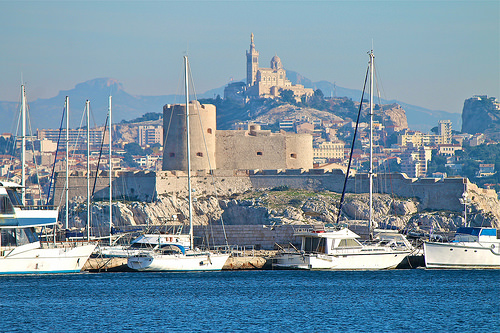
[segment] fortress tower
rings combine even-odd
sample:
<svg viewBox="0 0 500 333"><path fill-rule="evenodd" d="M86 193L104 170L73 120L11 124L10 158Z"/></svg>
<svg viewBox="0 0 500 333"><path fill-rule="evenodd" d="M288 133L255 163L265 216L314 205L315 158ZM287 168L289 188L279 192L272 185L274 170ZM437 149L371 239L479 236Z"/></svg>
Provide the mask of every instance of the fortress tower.
<svg viewBox="0 0 500 333"><path fill-rule="evenodd" d="M208 104L201 104L197 101L192 101L189 105L190 116L191 166L191 170L205 170L216 169L215 151L216 143L215 139L216 125L216 106ZM185 104L166 104L163 109L163 141L164 145L162 170L176 170L187 171L187 146Z"/></svg>
<svg viewBox="0 0 500 333"><path fill-rule="evenodd" d="M258 60L259 54L259 53L255 48L254 40L254 36L252 32L251 37L250 50L246 52L247 60L247 86L252 86L256 82L257 72L259 68Z"/></svg>

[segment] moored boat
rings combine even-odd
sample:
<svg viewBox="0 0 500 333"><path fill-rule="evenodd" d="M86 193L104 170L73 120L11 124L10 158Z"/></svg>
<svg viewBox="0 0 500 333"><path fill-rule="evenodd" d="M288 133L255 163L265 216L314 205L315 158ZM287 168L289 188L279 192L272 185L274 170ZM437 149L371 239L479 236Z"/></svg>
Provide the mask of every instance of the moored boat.
<svg viewBox="0 0 500 333"><path fill-rule="evenodd" d="M288 269L319 269L342 270L368 270L389 269L397 267L414 249L405 237L396 231L389 233L384 232L374 236L372 232L374 224L373 217L373 178L375 174L373 170L373 118L374 58L373 50L369 52L370 92L370 106L369 110L370 120L370 160L368 173L370 189L369 194L369 207L368 230L370 242L363 244L357 240L361 237L347 228L340 229L323 227L316 229L297 230L294 235L302 238L300 251L278 253L273 260L273 267ZM345 179L347 183L352 157L352 152L356 135L355 131L351 148L351 153ZM340 203L339 218L345 194L345 183ZM360 105L356 127L359 122L363 97Z"/></svg>
<svg viewBox="0 0 500 333"><path fill-rule="evenodd" d="M95 245L77 245L73 243L41 243L38 238L35 227L53 226L57 223L58 209L50 206L28 206L22 205L19 192L23 186L9 182L0 182L0 274L27 274L50 273L69 273L80 272L83 266L95 248Z"/></svg>
<svg viewBox="0 0 500 333"><path fill-rule="evenodd" d="M189 241L189 248L187 249L181 245L173 244L159 245L157 248L139 253L128 257L127 265L132 269L142 271L210 271L221 270L229 257L228 253L215 252L209 249L201 250L194 248L193 232L192 195L193 192L191 182L191 163L190 130L189 124L191 115L189 105L189 65L187 56L184 56L185 92L186 101L185 110L186 138L186 148L188 193Z"/></svg>
<svg viewBox="0 0 500 333"><path fill-rule="evenodd" d="M424 250L425 264L426 268L451 268L455 269L490 268L500 269L500 240L496 228L482 227L462 227L457 229L453 242L444 243L438 242L424 242Z"/></svg>
<svg viewBox="0 0 500 333"><path fill-rule="evenodd" d="M299 269L312 270L316 269L331 270L378 270L395 268L412 250L412 246L403 235L396 233L382 233L375 236L373 241L368 244L364 244L359 241L360 236L347 228L339 229L325 227L327 228L297 229L293 235L301 237L301 246L300 251L288 252L282 252L273 258L273 268L282 269Z"/></svg>

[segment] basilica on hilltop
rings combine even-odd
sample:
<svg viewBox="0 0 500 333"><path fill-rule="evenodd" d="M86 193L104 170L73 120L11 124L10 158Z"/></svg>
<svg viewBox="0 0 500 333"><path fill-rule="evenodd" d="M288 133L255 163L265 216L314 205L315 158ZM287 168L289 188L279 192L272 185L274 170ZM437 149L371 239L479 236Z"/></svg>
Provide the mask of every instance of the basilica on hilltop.
<svg viewBox="0 0 500 333"><path fill-rule="evenodd" d="M294 85L286 78L286 70L284 69L280 58L276 55L271 59L270 68L265 68L259 67L259 51L256 50L254 42L254 36L252 32L251 37L250 48L246 53L246 58L247 76L246 83L240 82L230 83L225 89L224 96L226 99L257 98L274 98L279 97L281 92L287 90L292 91L296 100L300 101L302 97L308 98L314 94L314 89L306 88L302 85Z"/></svg>

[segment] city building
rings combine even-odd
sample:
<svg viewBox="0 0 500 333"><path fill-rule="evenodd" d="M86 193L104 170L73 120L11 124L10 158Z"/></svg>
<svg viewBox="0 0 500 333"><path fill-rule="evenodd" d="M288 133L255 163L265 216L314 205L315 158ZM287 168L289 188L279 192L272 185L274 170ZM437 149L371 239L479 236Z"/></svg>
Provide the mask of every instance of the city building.
<svg viewBox="0 0 500 333"><path fill-rule="evenodd" d="M333 160L344 160L344 148L345 144L341 141L326 141L313 145L313 155L314 163L327 163Z"/></svg>
<svg viewBox="0 0 500 333"><path fill-rule="evenodd" d="M157 144L163 145L162 139L163 137L163 127L160 125L139 125L138 128L138 142L140 146L143 146Z"/></svg>
<svg viewBox="0 0 500 333"><path fill-rule="evenodd" d="M440 144L442 145L438 145L438 154L441 155L447 156L451 156L455 155L455 152L459 150L462 150L462 146L458 144Z"/></svg>
<svg viewBox="0 0 500 333"><path fill-rule="evenodd" d="M452 139L452 135L451 128L452 124L450 120L442 120L438 122L438 134L425 134L419 131L405 130L402 134L398 135L398 145L403 146L408 146L415 147L426 146L446 144L451 144Z"/></svg>
<svg viewBox="0 0 500 333"><path fill-rule="evenodd" d="M40 130L37 130L37 140L50 140L55 143L60 142L60 149L65 150L66 129L58 130L60 129L44 129ZM69 144L71 149L86 149L87 141L87 133L86 129L82 128L83 129L70 129L68 133L69 139ZM94 128L89 131L90 142L90 146L94 149L101 146L103 140L104 130L101 128ZM106 145L108 142L108 135L106 131L104 143Z"/></svg>
<svg viewBox="0 0 500 333"><path fill-rule="evenodd" d="M495 170L495 164L480 164L479 166L478 177L486 177L494 175L496 173Z"/></svg>
<svg viewBox="0 0 500 333"><path fill-rule="evenodd" d="M402 154L401 161L401 171L406 174L410 177L414 178L425 177L427 173L427 163L431 160L432 156L432 150L430 147L420 146L421 147L409 148Z"/></svg>

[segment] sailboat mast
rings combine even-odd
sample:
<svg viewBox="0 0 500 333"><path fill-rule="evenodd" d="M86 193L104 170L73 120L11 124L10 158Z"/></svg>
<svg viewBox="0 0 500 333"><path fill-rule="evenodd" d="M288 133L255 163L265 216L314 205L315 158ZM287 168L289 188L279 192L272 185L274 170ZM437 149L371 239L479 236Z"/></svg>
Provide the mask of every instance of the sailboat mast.
<svg viewBox="0 0 500 333"><path fill-rule="evenodd" d="M113 171L112 164L112 96L109 96L109 100L108 104L109 114L109 233L110 239L109 237L110 244L110 246L112 242L111 238L112 224L112 219L113 215L112 210L112 169Z"/></svg>
<svg viewBox="0 0 500 333"><path fill-rule="evenodd" d="M369 221L368 227L369 237L371 240L373 237L372 233L373 221L373 100L374 78L374 55L372 49L369 54L370 58L370 141L369 139L370 145L370 150L369 157L370 161L369 172Z"/></svg>
<svg viewBox="0 0 500 333"><path fill-rule="evenodd" d="M193 233L192 210L192 199L191 176L191 171L190 148L190 137L189 114L189 82L188 84L189 79L188 57L184 55L185 79L185 85L186 107L186 124L187 156L187 162L188 184L188 194L189 216L189 227L190 243L192 248L194 243L193 240Z"/></svg>
<svg viewBox="0 0 500 333"><path fill-rule="evenodd" d="M21 191L21 200L23 207L25 204L26 194L26 190L25 188L26 184L25 180L26 176L26 122L26 101L25 86L21 85L22 104L21 113L21 133L22 137L21 150L21 166L22 170L21 183L22 188Z"/></svg>
<svg viewBox="0 0 500 333"><path fill-rule="evenodd" d="M87 133L87 171L86 175L87 185L87 240L91 239L90 238L90 219L91 215L90 198L90 110L89 105L90 103L88 99L86 102L86 118L87 130L86 135Z"/></svg>
<svg viewBox="0 0 500 333"><path fill-rule="evenodd" d="M66 116L66 161L65 165L66 169L66 180L65 185L66 183L65 192L65 227L66 231L69 227L69 148L69 96L66 96L65 102Z"/></svg>

